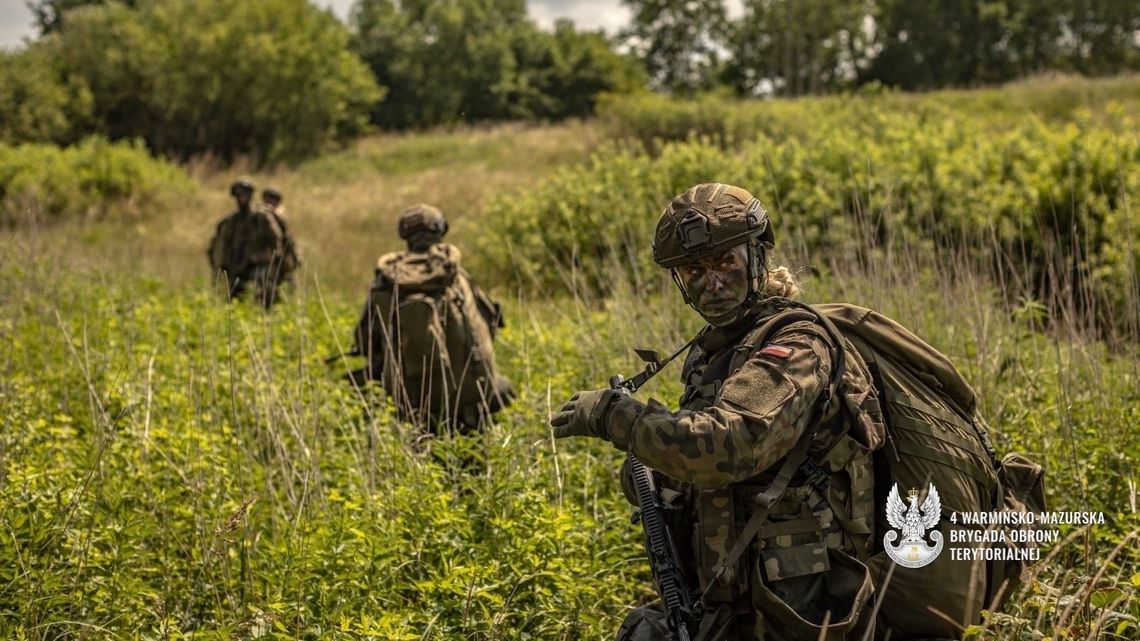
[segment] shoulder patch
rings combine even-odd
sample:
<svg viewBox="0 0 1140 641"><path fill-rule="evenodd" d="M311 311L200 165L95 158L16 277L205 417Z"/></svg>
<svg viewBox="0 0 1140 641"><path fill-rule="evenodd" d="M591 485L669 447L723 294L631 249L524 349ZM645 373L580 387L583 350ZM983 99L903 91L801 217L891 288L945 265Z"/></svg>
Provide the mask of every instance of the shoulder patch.
<svg viewBox="0 0 1140 641"><path fill-rule="evenodd" d="M791 348L775 345L770 345L763 348L759 351L759 355L769 356L785 360L791 356L794 350Z"/></svg>

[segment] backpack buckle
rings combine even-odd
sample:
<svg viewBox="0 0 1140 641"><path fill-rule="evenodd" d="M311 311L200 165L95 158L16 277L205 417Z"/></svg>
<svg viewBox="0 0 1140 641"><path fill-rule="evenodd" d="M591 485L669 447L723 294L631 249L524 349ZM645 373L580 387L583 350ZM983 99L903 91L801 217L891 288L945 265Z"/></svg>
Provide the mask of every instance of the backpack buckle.
<svg viewBox="0 0 1140 641"><path fill-rule="evenodd" d="M802 463L800 467L801 472L805 475L806 482L822 492L827 490L830 483L826 471L816 462L809 458Z"/></svg>

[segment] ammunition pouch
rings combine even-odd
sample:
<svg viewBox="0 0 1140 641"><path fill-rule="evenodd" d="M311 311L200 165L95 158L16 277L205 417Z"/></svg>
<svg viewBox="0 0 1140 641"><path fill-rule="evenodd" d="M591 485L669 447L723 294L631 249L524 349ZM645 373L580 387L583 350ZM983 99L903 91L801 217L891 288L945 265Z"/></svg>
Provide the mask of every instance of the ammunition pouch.
<svg viewBox="0 0 1140 641"><path fill-rule="evenodd" d="M767 578L767 561L758 558L752 581L752 604L758 615L757 630L765 633L757 638L770 638L785 641L844 641L848 639L862 639L869 626L873 625L870 604L873 589L869 570L862 562L840 550L820 547L818 556L827 567L826 573L801 575L773 581Z"/></svg>

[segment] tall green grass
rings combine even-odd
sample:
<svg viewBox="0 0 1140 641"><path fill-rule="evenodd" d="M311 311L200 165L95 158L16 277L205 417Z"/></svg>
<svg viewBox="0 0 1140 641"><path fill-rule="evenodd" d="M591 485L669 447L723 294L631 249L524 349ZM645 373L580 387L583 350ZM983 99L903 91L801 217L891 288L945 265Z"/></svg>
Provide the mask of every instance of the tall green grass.
<svg viewBox="0 0 1140 641"><path fill-rule="evenodd" d="M322 358L343 352L357 311L355 299L326 295L309 279L269 315L250 306L222 304L213 292L178 289L118 272L74 274L36 261L0 268L0 317L11 340L1 346L0 444L0 587L0 636L12 638L204 638L602 639L611 636L627 607L653 597L639 539L616 481L621 453L598 441L554 442L545 423L551 411L576 389L602 386L608 375L637 369L632 347L671 348L699 328L699 319L672 295L649 295L622 284L608 300L528 294L506 302L508 324L499 344L499 362L521 395L482 436L422 442L374 389L360 393L338 379L355 362ZM1140 612L1137 531L1137 353L1115 354L1079 337L1042 335L1033 309L1009 309L991 277L961 256L931 261L916 248L875 263L837 262L823 278L804 277L807 300L849 300L888 312L949 353L979 389L1000 450L1019 450L1047 465L1050 508L1104 510L1109 526L1070 529L1028 588L974 633L993 639L1041 638L1037 634L1096 639L1132 639ZM644 392L671 403L681 390L676 371L667 371ZM486 462L476 473L462 463L474 455Z"/></svg>

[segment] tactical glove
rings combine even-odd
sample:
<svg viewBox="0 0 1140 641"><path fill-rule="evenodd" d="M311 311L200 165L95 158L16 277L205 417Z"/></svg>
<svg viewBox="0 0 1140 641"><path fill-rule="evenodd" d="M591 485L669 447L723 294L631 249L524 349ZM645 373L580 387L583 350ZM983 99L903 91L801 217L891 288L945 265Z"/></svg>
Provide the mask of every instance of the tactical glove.
<svg viewBox="0 0 1140 641"><path fill-rule="evenodd" d="M573 436L592 436L609 440L607 425L608 414L615 402L621 395L618 391L610 389L577 392L570 399L550 421L556 438L563 438Z"/></svg>

